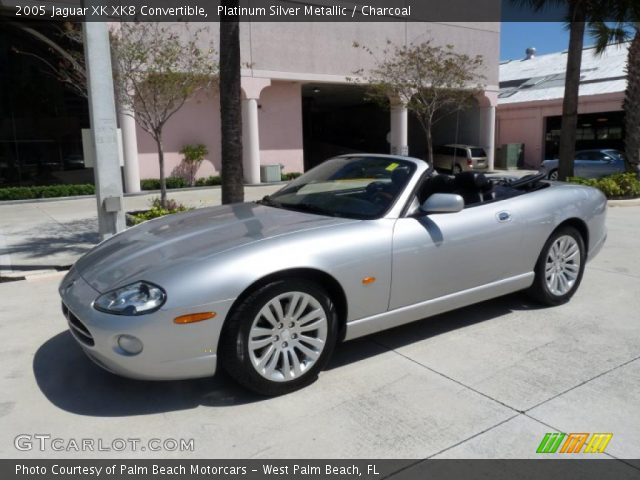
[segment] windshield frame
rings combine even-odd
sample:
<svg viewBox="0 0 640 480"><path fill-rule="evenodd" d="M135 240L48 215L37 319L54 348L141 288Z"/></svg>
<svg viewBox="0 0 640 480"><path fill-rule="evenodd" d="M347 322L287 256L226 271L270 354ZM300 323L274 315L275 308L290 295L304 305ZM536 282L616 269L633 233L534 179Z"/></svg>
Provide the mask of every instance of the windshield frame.
<svg viewBox="0 0 640 480"><path fill-rule="evenodd" d="M278 202L277 195L302 179L303 182L306 175L327 162L324 162L310 170L303 175L288 183L273 194L265 197L257 203L267 206L305 213L330 217L345 218L355 220L375 220L383 218L400 218L401 213L404 209L406 204L418 181L429 168L428 164L423 160L415 158L395 155L377 154L357 153L355 154L347 154L329 158L327 161L343 159L374 158L379 158L391 162L399 161L401 165L409 167L409 176L404 185L387 207L387 208L375 215L370 216L366 215L353 215L342 212L331 212L311 211L305 208L295 208L295 205L285 204Z"/></svg>

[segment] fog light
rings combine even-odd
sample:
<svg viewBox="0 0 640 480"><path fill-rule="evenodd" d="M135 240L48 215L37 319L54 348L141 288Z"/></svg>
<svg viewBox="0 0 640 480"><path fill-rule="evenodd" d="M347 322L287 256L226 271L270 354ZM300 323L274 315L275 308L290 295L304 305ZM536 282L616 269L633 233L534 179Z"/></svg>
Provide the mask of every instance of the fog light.
<svg viewBox="0 0 640 480"><path fill-rule="evenodd" d="M117 340L118 345L122 350L128 354L133 355L137 355L143 350L143 346L141 341L135 337L128 335L120 335Z"/></svg>

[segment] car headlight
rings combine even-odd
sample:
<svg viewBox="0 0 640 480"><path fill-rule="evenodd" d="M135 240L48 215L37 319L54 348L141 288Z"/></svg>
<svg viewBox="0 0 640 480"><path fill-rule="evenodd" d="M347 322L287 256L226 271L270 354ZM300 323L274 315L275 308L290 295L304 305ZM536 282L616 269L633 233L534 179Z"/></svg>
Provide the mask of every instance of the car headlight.
<svg viewBox="0 0 640 480"><path fill-rule="evenodd" d="M153 312L160 308L164 303L166 299L166 294L162 288L144 281L140 281L108 292L98 297L94 303L94 307L98 310L106 313L122 315L140 315Z"/></svg>

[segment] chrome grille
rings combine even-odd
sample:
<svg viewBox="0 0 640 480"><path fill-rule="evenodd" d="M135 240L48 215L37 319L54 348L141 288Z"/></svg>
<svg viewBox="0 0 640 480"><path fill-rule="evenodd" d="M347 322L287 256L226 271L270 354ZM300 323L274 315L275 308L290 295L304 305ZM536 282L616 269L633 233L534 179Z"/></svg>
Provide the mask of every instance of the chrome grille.
<svg viewBox="0 0 640 480"><path fill-rule="evenodd" d="M62 306L62 310L68 322L71 331L75 338L79 341L89 346L94 346L95 343L93 337L87 327L69 310L67 306L63 302Z"/></svg>

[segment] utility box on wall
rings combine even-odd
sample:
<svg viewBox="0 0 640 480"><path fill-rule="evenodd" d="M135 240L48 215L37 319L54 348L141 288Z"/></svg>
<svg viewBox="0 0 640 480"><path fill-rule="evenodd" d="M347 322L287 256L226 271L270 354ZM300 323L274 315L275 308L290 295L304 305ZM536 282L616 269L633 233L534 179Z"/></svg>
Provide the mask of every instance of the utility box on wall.
<svg viewBox="0 0 640 480"><path fill-rule="evenodd" d="M495 161L495 168L506 170L516 170L520 167L523 167L524 155L524 144L520 143L512 143L510 144L504 144L499 148L497 149Z"/></svg>
<svg viewBox="0 0 640 480"><path fill-rule="evenodd" d="M281 180L281 167L278 163L274 165L260 165L260 180L265 183L280 182Z"/></svg>

